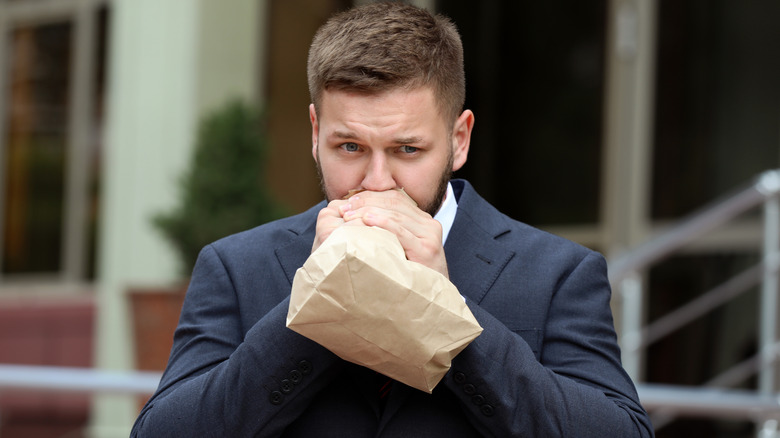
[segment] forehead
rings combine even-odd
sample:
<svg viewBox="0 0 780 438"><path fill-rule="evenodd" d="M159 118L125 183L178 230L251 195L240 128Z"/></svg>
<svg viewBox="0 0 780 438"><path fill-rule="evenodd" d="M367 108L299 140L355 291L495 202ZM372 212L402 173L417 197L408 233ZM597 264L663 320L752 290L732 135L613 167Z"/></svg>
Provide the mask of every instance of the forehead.
<svg viewBox="0 0 780 438"><path fill-rule="evenodd" d="M443 124L444 118L438 106L432 89L428 87L419 87L411 89L398 88L380 92L369 93L349 90L328 90L323 92L318 115L320 122L327 124L331 122L376 124L380 125L400 123L418 125Z"/></svg>

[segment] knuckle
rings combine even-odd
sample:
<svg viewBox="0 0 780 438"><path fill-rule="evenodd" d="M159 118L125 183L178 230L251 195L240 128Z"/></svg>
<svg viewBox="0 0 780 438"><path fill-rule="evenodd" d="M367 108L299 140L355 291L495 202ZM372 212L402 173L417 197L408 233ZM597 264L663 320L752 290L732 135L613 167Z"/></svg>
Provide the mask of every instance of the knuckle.
<svg viewBox="0 0 780 438"><path fill-rule="evenodd" d="M337 208L338 206L342 201L338 200L333 200L329 202L326 208L327 209L333 208ZM324 208L323 210L325 210Z"/></svg>
<svg viewBox="0 0 780 438"><path fill-rule="evenodd" d="M328 216L332 215L332 209L330 203L328 206L322 209L318 212L318 220Z"/></svg>

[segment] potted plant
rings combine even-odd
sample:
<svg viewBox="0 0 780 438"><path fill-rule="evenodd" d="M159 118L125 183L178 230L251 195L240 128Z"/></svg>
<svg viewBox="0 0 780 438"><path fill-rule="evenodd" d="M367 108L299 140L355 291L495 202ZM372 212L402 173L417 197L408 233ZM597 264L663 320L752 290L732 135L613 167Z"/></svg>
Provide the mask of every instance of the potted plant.
<svg viewBox="0 0 780 438"><path fill-rule="evenodd" d="M232 101L207 117L200 124L195 148L190 166L179 181L180 203L171 210L154 217L153 223L173 245L181 259L181 267L183 275L189 275L200 250L206 245L220 238L261 224L280 217L285 213L267 189L265 166L267 147L266 133L258 112L240 101Z"/></svg>
<svg viewBox="0 0 780 438"><path fill-rule="evenodd" d="M261 224L283 216L286 212L267 189L265 168L268 145L265 129L259 111L235 99L207 116L199 124L195 147L189 166L178 181L179 202L169 210L153 217L153 224L174 247L180 259L180 269L183 279L188 277L203 246L220 238ZM138 369L159 370L166 364L186 287L182 286L166 291L131 291L134 318Z"/></svg>

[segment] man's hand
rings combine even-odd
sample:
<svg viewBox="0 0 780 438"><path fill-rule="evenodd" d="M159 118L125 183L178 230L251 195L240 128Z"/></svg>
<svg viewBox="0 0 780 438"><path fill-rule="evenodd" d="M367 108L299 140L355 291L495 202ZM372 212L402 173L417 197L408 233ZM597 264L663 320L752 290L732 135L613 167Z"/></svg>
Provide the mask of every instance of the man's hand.
<svg viewBox="0 0 780 438"><path fill-rule="evenodd" d="M442 243L442 225L425 212L419 209L416 204L405 192L398 190L389 190L381 192L365 191L351 197L345 201L333 201L318 215L317 232L317 239L326 233L330 234L334 228L342 224L353 225L377 226L395 234L404 250L408 260L420 263L441 273L448 278L447 264ZM314 245L318 245L316 238Z"/></svg>
<svg viewBox="0 0 780 438"><path fill-rule="evenodd" d="M340 206L347 204L347 200L335 200L332 201L318 213L315 238L313 244L312 253L329 237L333 230L344 224L345 222L340 211Z"/></svg>

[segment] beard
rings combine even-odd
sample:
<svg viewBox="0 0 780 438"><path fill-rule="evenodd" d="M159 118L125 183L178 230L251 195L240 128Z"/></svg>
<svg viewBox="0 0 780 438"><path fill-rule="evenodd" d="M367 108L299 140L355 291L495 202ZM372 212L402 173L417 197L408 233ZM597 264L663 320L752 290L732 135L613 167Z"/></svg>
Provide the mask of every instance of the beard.
<svg viewBox="0 0 780 438"><path fill-rule="evenodd" d="M452 176L453 156L452 149L450 149L447 164L440 176L434 197L429 204L423 206L420 208L432 217L436 215L442 204L446 195L449 182Z"/></svg>
<svg viewBox="0 0 780 438"><path fill-rule="evenodd" d="M426 204L422 204L415 199L419 208L427 213L432 217L437 213L441 206L447 192L448 184L452 176L452 170L454 158L453 150L451 147L449 151L447 163L441 173L437 183L433 198ZM340 199L344 196L331 196L327 188L320 163L318 150L318 158L315 162L320 188L326 200L329 202L335 199Z"/></svg>

